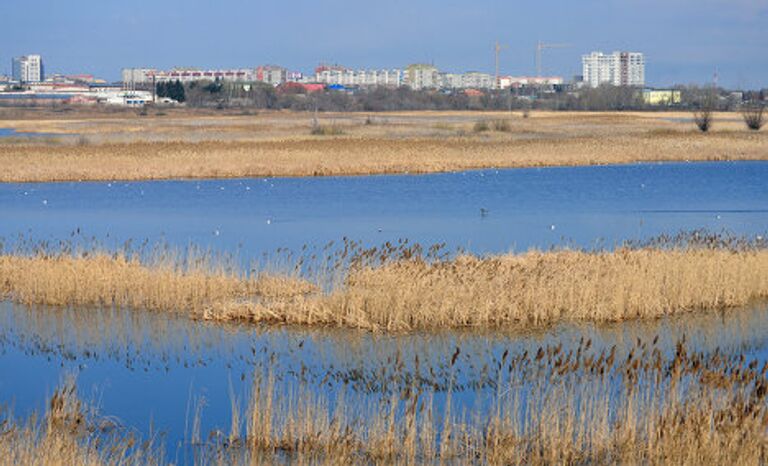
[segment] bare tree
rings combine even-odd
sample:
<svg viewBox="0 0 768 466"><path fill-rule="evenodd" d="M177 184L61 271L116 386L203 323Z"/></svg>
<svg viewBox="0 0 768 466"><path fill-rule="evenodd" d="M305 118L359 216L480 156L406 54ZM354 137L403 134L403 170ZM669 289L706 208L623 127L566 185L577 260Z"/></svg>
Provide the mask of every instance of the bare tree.
<svg viewBox="0 0 768 466"><path fill-rule="evenodd" d="M711 128L713 120L713 114L716 107L717 99L717 95L715 89L711 89L704 92L702 96L697 99L697 102L693 111L693 116L695 124L701 132L707 132Z"/></svg>
<svg viewBox="0 0 768 466"><path fill-rule="evenodd" d="M758 103L754 103L743 107L742 106L741 113L743 118L748 128L752 130L759 131L765 123L764 113L765 105Z"/></svg>

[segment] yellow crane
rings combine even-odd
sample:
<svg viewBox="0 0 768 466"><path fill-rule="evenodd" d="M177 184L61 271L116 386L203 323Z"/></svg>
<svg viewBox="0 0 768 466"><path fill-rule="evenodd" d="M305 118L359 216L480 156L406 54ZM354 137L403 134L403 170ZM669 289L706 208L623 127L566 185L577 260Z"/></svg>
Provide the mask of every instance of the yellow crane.
<svg viewBox="0 0 768 466"><path fill-rule="evenodd" d="M537 77L542 77L542 54L543 50L549 49L564 48L571 47L571 44L559 43L543 43L539 41L536 47L536 53L535 60Z"/></svg>

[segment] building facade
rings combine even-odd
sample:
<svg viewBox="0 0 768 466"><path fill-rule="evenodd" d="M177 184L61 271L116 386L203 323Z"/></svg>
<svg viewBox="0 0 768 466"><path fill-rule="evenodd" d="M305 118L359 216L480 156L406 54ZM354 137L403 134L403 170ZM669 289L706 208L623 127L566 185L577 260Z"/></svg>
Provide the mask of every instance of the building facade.
<svg viewBox="0 0 768 466"><path fill-rule="evenodd" d="M315 70L315 82L327 85L359 86L366 87L374 87L378 86L389 87L398 87L403 84L403 72L399 69L361 70L354 70L338 65L320 65Z"/></svg>
<svg viewBox="0 0 768 466"><path fill-rule="evenodd" d="M23 83L32 83L41 82L45 80L43 62L40 55L27 55L25 56L15 57L12 61L12 76L14 80Z"/></svg>
<svg viewBox="0 0 768 466"><path fill-rule="evenodd" d="M169 71L158 70L149 68L126 68L122 70L122 80L126 86L156 82L172 82L179 81L183 83L206 80L211 81L219 80L229 82L253 82L262 81L276 86L287 81L287 69L277 66L269 65L255 68L241 69L229 69L203 70L195 68L175 68Z"/></svg>
<svg viewBox="0 0 768 466"><path fill-rule="evenodd" d="M582 57L582 71L584 82L589 86L595 88L605 84L617 86L624 86L641 87L645 85L645 63L644 54L637 52L615 52L608 54L596 51Z"/></svg>
<svg viewBox="0 0 768 466"><path fill-rule="evenodd" d="M427 64L412 64L407 67L404 78L404 84L415 90L424 89L437 88L441 87L440 76L438 69L435 66Z"/></svg>

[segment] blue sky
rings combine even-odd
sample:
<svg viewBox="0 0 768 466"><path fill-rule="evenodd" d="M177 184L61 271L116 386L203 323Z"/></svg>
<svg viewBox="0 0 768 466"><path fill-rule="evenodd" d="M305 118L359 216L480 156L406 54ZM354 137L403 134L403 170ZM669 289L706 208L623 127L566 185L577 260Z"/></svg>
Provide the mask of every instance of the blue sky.
<svg viewBox="0 0 768 466"><path fill-rule="evenodd" d="M721 84L733 87L768 87L768 0L551 0L547 1L481 0L382 0L374 2L343 0L318 1L176 0L37 0L0 0L0 73L9 73L11 56L29 53L42 53L48 71L92 73L116 81L122 67L143 66L166 68L175 66L234 67L273 63L308 73L321 61L336 62L352 67L401 67L412 62L433 62L441 69L452 71L478 70L493 73L493 44L497 40L510 46L502 54L502 72L508 74L534 74L534 47L537 41L572 43L570 48L545 51L544 72L569 77L580 72L580 56L592 50L632 50L646 53L648 83L654 85L708 82L717 68Z"/></svg>

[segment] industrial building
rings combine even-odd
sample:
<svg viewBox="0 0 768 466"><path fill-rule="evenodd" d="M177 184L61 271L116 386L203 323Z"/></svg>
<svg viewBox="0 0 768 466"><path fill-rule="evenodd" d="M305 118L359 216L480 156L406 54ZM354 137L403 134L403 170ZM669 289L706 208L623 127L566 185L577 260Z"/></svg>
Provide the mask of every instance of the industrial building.
<svg viewBox="0 0 768 466"><path fill-rule="evenodd" d="M22 83L34 83L41 82L45 79L43 62L40 55L26 55L24 56L16 57L12 59L12 76L13 80Z"/></svg>
<svg viewBox="0 0 768 466"><path fill-rule="evenodd" d="M605 84L617 86L624 86L641 87L645 85L645 63L644 54L637 52L614 52L609 55L596 51L582 57L583 80L589 86L595 88Z"/></svg>

